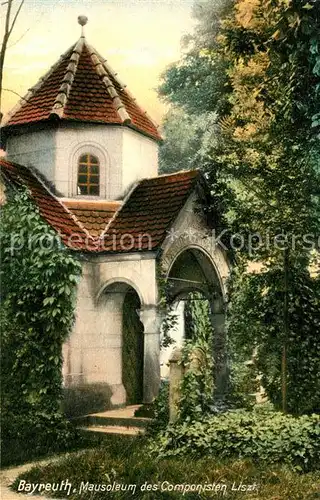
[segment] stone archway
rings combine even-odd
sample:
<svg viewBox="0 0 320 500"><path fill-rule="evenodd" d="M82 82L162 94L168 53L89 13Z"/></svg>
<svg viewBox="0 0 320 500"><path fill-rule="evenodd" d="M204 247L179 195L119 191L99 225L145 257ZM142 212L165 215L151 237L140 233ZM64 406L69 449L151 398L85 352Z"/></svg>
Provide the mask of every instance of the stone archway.
<svg viewBox="0 0 320 500"><path fill-rule="evenodd" d="M139 317L139 313L141 306L140 300L138 295L133 289L129 289L126 293L124 298L122 310L122 380L126 393L126 405L142 403L143 401L144 360L144 329Z"/></svg>
<svg viewBox="0 0 320 500"><path fill-rule="evenodd" d="M215 371L216 397L221 397L226 393L228 382L228 371L226 349L225 306L225 290L223 286L223 282L211 257L206 251L198 246L188 246L181 249L176 254L169 264L167 271L167 280L169 284L169 293L170 299L173 304L177 304L180 308L179 315L183 314L183 308L180 304L185 300L190 292L200 292L204 299L208 300L210 304L211 314L211 320L214 331L214 344L212 350L215 363ZM183 322L180 319L180 329ZM181 330L179 334L181 338Z"/></svg>
<svg viewBox="0 0 320 500"><path fill-rule="evenodd" d="M104 317L104 335L110 347L108 364L113 368L109 370L109 378L113 391L112 404L116 405L121 404L135 404L143 402L144 372L144 327L140 320L141 300L139 295L135 288L129 283L121 281L114 281L110 283L100 292L98 301L100 322Z"/></svg>

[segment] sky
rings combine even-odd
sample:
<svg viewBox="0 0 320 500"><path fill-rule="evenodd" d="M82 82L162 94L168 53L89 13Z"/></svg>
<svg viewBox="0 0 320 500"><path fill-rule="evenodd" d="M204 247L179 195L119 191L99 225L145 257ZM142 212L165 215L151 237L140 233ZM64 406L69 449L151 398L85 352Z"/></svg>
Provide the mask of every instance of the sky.
<svg viewBox="0 0 320 500"><path fill-rule="evenodd" d="M6 56L3 87L23 96L62 54L80 37L81 28L77 22L78 15L87 15L88 23L85 27L85 34L89 43L106 58L112 67L136 98L141 107L147 111L159 125L167 107L158 99L156 90L160 75L169 64L179 59L181 52L181 36L191 32L194 22L191 15L193 0L31 0L26 0L11 38ZM5 91L3 95L3 112L7 113L20 98L12 92ZM0 25L3 31L5 5L0 5Z"/></svg>

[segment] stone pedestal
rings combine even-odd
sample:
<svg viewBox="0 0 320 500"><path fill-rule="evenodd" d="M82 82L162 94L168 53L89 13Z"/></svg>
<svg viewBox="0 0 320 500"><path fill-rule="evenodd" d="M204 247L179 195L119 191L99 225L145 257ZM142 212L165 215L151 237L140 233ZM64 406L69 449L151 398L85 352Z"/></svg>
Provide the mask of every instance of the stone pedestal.
<svg viewBox="0 0 320 500"><path fill-rule="evenodd" d="M182 352L179 348L174 350L169 360L170 371L169 384L169 418L170 422L175 422L177 418L179 409L179 404L181 396L181 384L184 373L184 367L181 363L181 358Z"/></svg>

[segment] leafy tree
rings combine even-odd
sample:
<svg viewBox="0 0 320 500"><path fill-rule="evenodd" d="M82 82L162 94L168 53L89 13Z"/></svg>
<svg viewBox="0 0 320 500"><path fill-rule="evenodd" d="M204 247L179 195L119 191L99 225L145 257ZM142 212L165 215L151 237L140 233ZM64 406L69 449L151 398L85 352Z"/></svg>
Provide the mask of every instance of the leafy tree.
<svg viewBox="0 0 320 500"><path fill-rule="evenodd" d="M291 302L299 303L299 291L289 279L293 271L307 280L307 268L310 256L310 247L306 244L304 235L312 233L315 245L319 231L319 166L320 153L318 137L317 110L319 106L319 90L320 80L318 44L319 20L319 5L298 1L293 2L273 1L268 2L239 0L236 4L234 15L225 21L220 39L231 61L229 74L233 89L230 99L232 106L229 116L221 120L221 135L224 151L219 154L219 160L230 172L234 172L248 200L246 213L249 229L271 236L271 245L256 253L256 258L267 260L271 284L275 273L282 269L283 295L278 296L278 304L282 306L282 329L274 332L280 342L282 352L281 361L282 407L286 411L288 396L287 391L293 387L289 380L294 378L294 370L289 367L295 355L290 344L291 321L293 313ZM274 243L280 235L283 240L283 247ZM276 280L272 286L276 292Z"/></svg>
<svg viewBox="0 0 320 500"><path fill-rule="evenodd" d="M173 108L166 115L163 125L163 131L166 139L160 150L160 170L166 172L192 168L201 166L209 145L214 139L214 128L218 114L224 115L230 108L227 96L231 89L227 73L228 61L220 50L216 38L220 25L221 19L230 11L233 0L221 0L214 2L210 0L198 0L195 4L193 14L197 24L194 34L184 37L184 54L181 60L173 64L164 72L159 90L159 95L165 102L173 104Z"/></svg>
<svg viewBox="0 0 320 500"><path fill-rule="evenodd" d="M165 131L166 139L161 146L159 161L160 172L164 173L189 169L194 169L196 165L202 165L209 145L211 146L215 138L215 132L217 115L213 112L199 115L189 115L180 108L172 108L167 114L164 119L163 126Z"/></svg>
<svg viewBox="0 0 320 500"><path fill-rule="evenodd" d="M246 265L252 259L268 263L263 277L270 285L271 294L282 312L278 319L278 327L272 331L278 341L273 343L274 354L281 366L282 392L282 406L285 411L288 399L292 408L293 387L294 371L292 361L296 354L290 343L291 331L305 326L306 316L293 313L293 304L300 303L301 291L290 278L294 272L309 287L310 248L317 245L319 231L319 183L320 147L319 143L320 49L319 44L320 2L300 0L237 0L232 10L226 10L220 28L211 30L215 39L208 49L210 61L219 60L224 69L223 78L224 84L220 87L223 106L211 106L214 100L207 100L207 112L216 110L215 138L206 148L201 161L194 166L202 168L212 188L213 195L221 200L208 209L221 226L229 230L229 235L239 232L244 244L235 251L238 261ZM166 90L171 102L181 105L190 118L196 109L204 111L197 87L194 93L194 102L187 92L186 64L182 61L185 83L171 86L174 97ZM261 331L255 323L246 327L249 342L249 328L259 338ZM253 306L258 314L262 304L254 295ZM196 83L207 85L207 74L204 70L203 80L197 76ZM307 347L300 356L308 358ZM282 292L277 294L280 279ZM207 95L208 89L203 89L202 97ZM308 386L308 378L304 378L304 387ZM209 26L203 18L201 26ZM237 335L235 324L231 334ZM316 316L312 315L312 320L316 326ZM316 288L312 287L312 294L316 294ZM306 322L306 332L311 332ZM246 316L245 307L241 313ZM247 288L242 293L250 293Z"/></svg>

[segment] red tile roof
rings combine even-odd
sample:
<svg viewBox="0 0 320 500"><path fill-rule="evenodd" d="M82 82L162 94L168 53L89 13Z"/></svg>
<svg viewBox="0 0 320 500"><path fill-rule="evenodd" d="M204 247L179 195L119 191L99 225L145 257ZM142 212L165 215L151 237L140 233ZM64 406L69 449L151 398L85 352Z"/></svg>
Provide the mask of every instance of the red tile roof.
<svg viewBox="0 0 320 500"><path fill-rule="evenodd" d="M10 184L26 186L29 190L32 198L38 207L41 215L48 223L50 226L58 232L63 242L70 247L70 237L73 236L72 241L73 248L80 250L86 244L89 248L94 247L94 242L87 231L83 228L71 213L28 168L8 161L4 158L0 158L0 162L1 172L4 177L4 180L9 182Z"/></svg>
<svg viewBox="0 0 320 500"><path fill-rule="evenodd" d="M38 82L12 111L9 115L3 128L46 121L52 118L57 118L62 120L124 125L131 127L157 140L162 140L157 127L150 118L138 105L133 97L127 90L107 63L87 42L82 36L77 43L67 51L42 79Z"/></svg>
<svg viewBox="0 0 320 500"><path fill-rule="evenodd" d="M130 250L153 250L161 245L174 221L183 207L187 199L193 190L200 176L198 171L194 170L142 180L133 191L110 223L103 239L103 248L110 251L124 252Z"/></svg>
<svg viewBox="0 0 320 500"><path fill-rule="evenodd" d="M72 249L93 252L130 252L154 250L160 247L172 225L200 178L200 173L196 170L161 176L140 181L123 203L91 200L68 200L56 198L38 177L27 168L0 158L0 165L5 179L10 183L27 186L42 216L60 235L63 242Z"/></svg>
<svg viewBox="0 0 320 500"><path fill-rule="evenodd" d="M89 200L66 199L62 198L60 200L76 217L93 237L99 237L106 227L114 215L119 209L121 205L121 202L116 202Z"/></svg>

